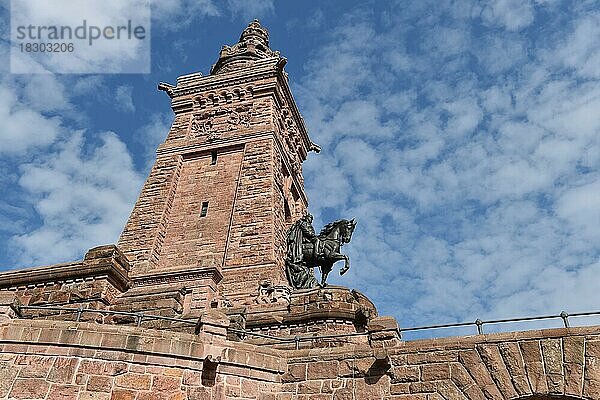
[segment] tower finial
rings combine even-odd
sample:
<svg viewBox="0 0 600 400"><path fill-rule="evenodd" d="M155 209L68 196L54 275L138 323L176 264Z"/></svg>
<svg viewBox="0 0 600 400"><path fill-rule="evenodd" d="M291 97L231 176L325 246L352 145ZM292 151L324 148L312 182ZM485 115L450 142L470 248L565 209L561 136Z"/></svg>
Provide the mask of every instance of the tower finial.
<svg viewBox="0 0 600 400"><path fill-rule="evenodd" d="M255 60L274 57L279 57L279 52L269 49L269 34L266 28L261 25L258 19L254 19L243 31L241 35L238 43L230 47L225 45L221 50L219 59L213 66L211 70L211 74L217 74L247 67Z"/></svg>

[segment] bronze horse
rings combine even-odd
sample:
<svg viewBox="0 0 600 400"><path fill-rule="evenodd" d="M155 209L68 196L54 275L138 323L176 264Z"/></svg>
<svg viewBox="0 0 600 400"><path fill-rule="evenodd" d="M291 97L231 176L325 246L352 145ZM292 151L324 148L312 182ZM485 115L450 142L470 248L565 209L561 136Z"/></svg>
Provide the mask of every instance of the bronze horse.
<svg viewBox="0 0 600 400"><path fill-rule="evenodd" d="M349 257L339 252L343 245L350 242L356 223L354 219L350 220L341 219L325 225L319 234L318 239L315 245L316 249L311 246L303 247L303 256L304 260L309 260L309 264L319 267L321 274L321 286L327 286L326 280L328 275L332 270L333 264L338 261L344 260L345 264L340 270L340 275L346 273L350 267Z"/></svg>

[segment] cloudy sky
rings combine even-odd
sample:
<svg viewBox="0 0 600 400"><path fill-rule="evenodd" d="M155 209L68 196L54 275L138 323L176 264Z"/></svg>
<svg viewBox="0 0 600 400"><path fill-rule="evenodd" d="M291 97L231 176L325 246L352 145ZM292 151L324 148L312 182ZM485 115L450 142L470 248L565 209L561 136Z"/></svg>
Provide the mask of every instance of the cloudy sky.
<svg viewBox="0 0 600 400"><path fill-rule="evenodd" d="M156 146L164 139L172 118L167 95L156 90L157 81L175 82L177 76L195 71L208 72L222 44L234 44L248 21L258 17L271 33L271 46L287 57L292 88L313 140L324 149L318 156L313 153L305 164L306 183L317 228L335 218L356 217L359 223L352 242L345 249L352 259L352 269L342 278L332 275L332 282L356 288L374 300L382 314L395 315L403 326L492 318L600 309L600 4L596 1L515 0L477 1L313 1L173 0L157 2L152 11L152 57L150 74L102 75L15 75L9 73L9 2L2 0L0 7L0 169L0 270L79 259L92 246L116 241L152 163Z"/></svg>

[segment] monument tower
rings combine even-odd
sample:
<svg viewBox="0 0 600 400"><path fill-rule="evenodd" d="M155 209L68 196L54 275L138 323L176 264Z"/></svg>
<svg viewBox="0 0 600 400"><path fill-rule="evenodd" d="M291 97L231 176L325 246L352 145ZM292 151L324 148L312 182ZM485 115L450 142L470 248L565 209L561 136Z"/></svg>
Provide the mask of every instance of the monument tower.
<svg viewBox="0 0 600 400"><path fill-rule="evenodd" d="M309 152L320 150L310 139L290 91L284 59L269 47L268 32L255 20L244 29L237 45L223 47L208 76L195 73L178 77L176 85L158 84L171 100L174 120L118 242L90 249L80 261L0 273L0 399L89 400L186 400L360 400L600 399L600 328L576 328L403 342L395 318L379 316L371 300L354 289L317 283L312 271L317 264L326 274L337 260L349 263L340 246L350 241L356 222L343 219L327 224L318 235L313 229L301 169Z"/></svg>
<svg viewBox="0 0 600 400"><path fill-rule="evenodd" d="M194 292L190 308L203 308L206 300L213 301L219 285L221 300L237 302L256 292L260 282L268 280L275 284L283 284L286 280L284 269L286 228L305 212L308 203L303 185L302 164L309 151L319 149L310 140L289 88L287 75L283 70L286 59L270 49L268 32L255 20L243 31L237 45L223 47L219 58L208 76L196 73L179 77L176 86L159 85L171 98L175 119L164 143L159 146L156 161L118 243L131 264L131 277L143 284L172 286L172 279L182 282Z"/></svg>

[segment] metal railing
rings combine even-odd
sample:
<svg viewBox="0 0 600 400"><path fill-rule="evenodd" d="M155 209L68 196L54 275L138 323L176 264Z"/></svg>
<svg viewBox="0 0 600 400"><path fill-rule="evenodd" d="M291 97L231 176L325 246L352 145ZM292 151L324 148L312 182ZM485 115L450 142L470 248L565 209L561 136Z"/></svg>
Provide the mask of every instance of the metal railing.
<svg viewBox="0 0 600 400"><path fill-rule="evenodd" d="M557 319L561 319L565 328L570 328L569 317L600 316L600 311L574 313L570 314L564 311L557 315L547 315L527 317L485 320L477 319L471 322L431 325L394 329L385 329L377 332L395 332L400 337L403 332L423 331L450 328L457 328L473 326L477 328L477 334L484 334L483 325L539 321ZM80 322L84 313L108 315L120 315L134 317L136 326L141 327L143 320L161 320L194 326L197 332L202 325L215 326L221 326L197 320L190 320L143 313L92 309L80 307L75 308L67 307L24 306L12 307L20 318L26 318L22 312L27 310L50 311L57 311L61 313L74 313L76 322ZM294 344L296 349L300 349L300 343L309 341L346 338L366 336L370 338L371 332L341 333L341 334L285 337L281 337L230 327L226 331L240 335L243 341L247 336L271 340L271 343L255 343L261 345Z"/></svg>
<svg viewBox="0 0 600 400"><path fill-rule="evenodd" d="M399 329L403 332L447 328L455 328L469 326L476 326L478 334L484 334L483 329L483 324L489 324L487 325L504 323L525 322L547 320L560 318L565 328L570 328L569 317L600 316L600 311L574 313L570 314L562 310L561 313L557 315L548 315L528 317L524 317L501 319L484 320L478 319L472 322L455 323L404 328Z"/></svg>
<svg viewBox="0 0 600 400"><path fill-rule="evenodd" d="M129 312L107 310L95 309L88 309L81 307L76 308L66 307L27 306L17 306L15 310L20 317L22 317L22 310L33 310L56 311L70 313L75 313L77 322L80 322L84 313L97 313L105 315L119 315L130 316L136 318L136 326L139 327L144 319L151 320L164 320L186 324L194 325L194 326L198 325L198 321L194 321L176 318L147 314L141 312L137 313Z"/></svg>

